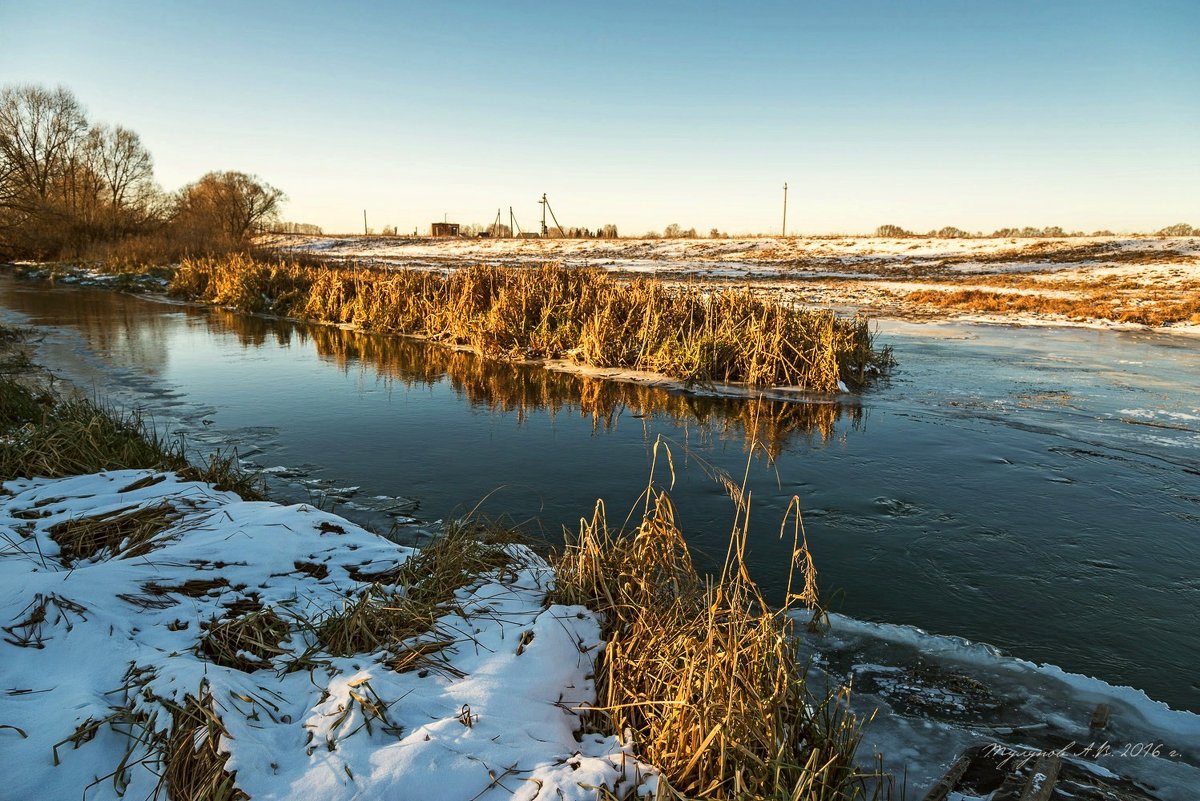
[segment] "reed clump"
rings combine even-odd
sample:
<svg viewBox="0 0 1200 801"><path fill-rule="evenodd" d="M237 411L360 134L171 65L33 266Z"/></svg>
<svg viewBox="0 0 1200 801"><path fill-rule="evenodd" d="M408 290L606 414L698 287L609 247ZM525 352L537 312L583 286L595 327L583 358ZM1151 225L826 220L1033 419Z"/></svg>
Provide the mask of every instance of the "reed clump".
<svg viewBox="0 0 1200 801"><path fill-rule="evenodd" d="M845 418L853 427L862 423L863 408L831 401L803 401L721 397L712 395L670 392L660 387L633 382L607 380L581 374L499 363L468 352L437 347L418 340L340 329L328 325L296 329L302 340L311 339L319 355L331 359L345 369L355 363L371 365L384 380L397 380L408 386L430 386L447 377L454 389L472 405L504 413L515 413L520 422L533 412L572 413L591 420L594 430L608 430L616 426L623 415L665 417L680 427L696 424L701 436L741 434L748 451L756 441L770 459L776 457L795 437L824 442L835 437L837 423ZM248 334L254 340L260 333L252 329Z"/></svg>
<svg viewBox="0 0 1200 801"><path fill-rule="evenodd" d="M787 612L794 603L816 606L815 571L800 529L798 506L794 507L795 539L793 568L800 591L789 590L783 609L769 608L746 569L744 555L749 496L728 481L739 515L722 575L708 581L697 575L667 493L648 487L641 521L631 530L609 528L602 503L554 563L557 579L554 601L583 604L601 614L606 645L596 669L597 700L593 720L604 733L632 735L636 755L659 767L669 787L659 796L716 799L850 799L866 794L864 778L852 765L860 728L848 710L846 693L816 700L806 687L803 663Z"/></svg>
<svg viewBox="0 0 1200 801"><path fill-rule="evenodd" d="M867 321L766 299L744 289L710 289L697 284L676 286L644 277L624 282L596 268L568 268L553 263L536 267L474 266L444 274L419 270L354 267L260 260L237 253L228 257L184 260L171 281L172 294L253 313L266 313L328 323L346 324L384 333L421 336L450 345L466 347L492 359L570 359L590 366L652 371L688 382L734 382L757 386L789 386L817 392L837 392L839 381L860 388L872 373L889 365L890 353L875 350Z"/></svg>

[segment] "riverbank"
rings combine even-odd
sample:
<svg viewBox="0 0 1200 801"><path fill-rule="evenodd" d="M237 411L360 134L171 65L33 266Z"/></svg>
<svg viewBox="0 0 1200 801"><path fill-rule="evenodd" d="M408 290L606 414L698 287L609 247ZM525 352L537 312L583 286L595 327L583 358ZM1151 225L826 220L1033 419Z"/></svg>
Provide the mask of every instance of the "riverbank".
<svg viewBox="0 0 1200 801"><path fill-rule="evenodd" d="M25 444L34 429L58 426L63 400L41 396L35 369L32 380L3 380L5 467L0 523L7 544L0 552L0 617L7 621L1 677L9 692L0 702L0 736L12 741L6 752L26 766L15 787L19 795L150 794L162 788L174 799L323 797L372 798L404 793L449 799L527 797L592 798L598 786L626 798L682 787L703 798L769 793L767 775L823 799L849 798L861 779L852 762L857 727L838 699L809 699L787 628L766 607L755 611L697 581L681 537L662 514L667 496L656 495L656 515L642 522L676 545L636 560L644 572L642 614L667 614L685 633L655 630L655 650L640 644L614 608L601 614L573 601L606 584L619 593L617 574L602 570L574 580L494 528L453 524L421 551L404 548L312 506L254 502L170 470L116 468L55 479L17 476L42 471ZM660 715L694 688L687 676L737 644L782 649L775 661L735 660L703 705L699 696L683 709L707 710L688 727ZM629 660L660 654L664 636L690 657L658 668L667 689L633 692L611 682ZM600 563L644 540L593 527L588 553ZM756 743L754 722L774 719L794 738L782 751L776 738ZM657 609L650 601L670 586L677 601ZM676 760L659 751L663 769L644 757L665 743ZM80 676L77 656L104 653ZM751 758L715 759L730 748ZM613 724L616 711L643 720Z"/></svg>

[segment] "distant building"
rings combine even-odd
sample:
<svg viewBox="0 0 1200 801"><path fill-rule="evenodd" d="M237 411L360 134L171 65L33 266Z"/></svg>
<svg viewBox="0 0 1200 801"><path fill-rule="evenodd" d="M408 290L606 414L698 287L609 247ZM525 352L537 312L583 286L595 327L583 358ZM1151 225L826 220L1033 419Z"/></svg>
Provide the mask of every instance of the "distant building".
<svg viewBox="0 0 1200 801"><path fill-rule="evenodd" d="M434 237L455 237L459 236L459 231L460 225L456 223L440 222L442 223L435 222L431 224L431 235Z"/></svg>

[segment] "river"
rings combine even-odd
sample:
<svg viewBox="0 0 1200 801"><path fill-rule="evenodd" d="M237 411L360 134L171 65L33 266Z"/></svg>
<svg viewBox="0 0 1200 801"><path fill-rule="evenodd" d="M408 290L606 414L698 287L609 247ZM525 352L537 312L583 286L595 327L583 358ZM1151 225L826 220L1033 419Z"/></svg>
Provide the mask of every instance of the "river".
<svg viewBox="0 0 1200 801"><path fill-rule="evenodd" d="M908 625L991 644L1018 657L1140 689L1178 709L1200 711L1200 575L1200 341L1183 336L1077 328L1035 328L880 321L879 342L893 347L900 363L891 376L860 396L795 404L727 400L494 363L414 341L235 315L97 289L22 282L0 273L0 317L38 329L38 359L67 380L127 408L137 408L196 453L235 448L248 465L267 470L273 496L319 504L402 539L415 539L434 521L480 509L559 539L604 498L610 521L620 524L646 485L652 450L661 435L673 452L679 519L701 565L711 569L724 555L734 508L712 472L748 477L752 498L750 569L774 600L782 597L792 543L778 534L790 498L798 495L826 605L856 619ZM747 428L753 425L771 453L747 458ZM660 458L659 483L671 481Z"/></svg>

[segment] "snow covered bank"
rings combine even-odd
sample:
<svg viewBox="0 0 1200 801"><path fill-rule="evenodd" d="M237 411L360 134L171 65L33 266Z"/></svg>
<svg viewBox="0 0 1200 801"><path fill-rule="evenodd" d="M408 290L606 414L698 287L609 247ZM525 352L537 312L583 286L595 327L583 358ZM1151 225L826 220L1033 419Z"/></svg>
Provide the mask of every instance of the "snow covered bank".
<svg viewBox="0 0 1200 801"><path fill-rule="evenodd" d="M339 658L322 651L317 629L360 593L415 553L310 506L251 502L169 473L125 470L61 479L7 481L0 502L0 750L9 769L3 794L15 798L147 798L171 766L162 756L172 746L172 721L190 721L188 710L211 708L225 731L201 722L191 734L196 746L213 741L237 787L252 798L593 798L597 787L654 789L655 772L615 738L583 733L578 709L594 701L592 663L601 645L597 620L585 607L544 606L552 574L544 562L522 546L511 546L510 565L466 585L429 631L375 652ZM166 528L129 535L116 546L99 543L84 519L136 520L140 514L167 516ZM279 642L235 636L236 653L215 657L214 632L270 611Z"/></svg>

